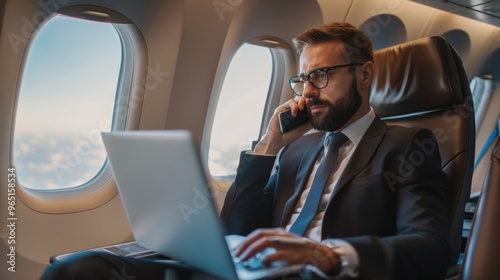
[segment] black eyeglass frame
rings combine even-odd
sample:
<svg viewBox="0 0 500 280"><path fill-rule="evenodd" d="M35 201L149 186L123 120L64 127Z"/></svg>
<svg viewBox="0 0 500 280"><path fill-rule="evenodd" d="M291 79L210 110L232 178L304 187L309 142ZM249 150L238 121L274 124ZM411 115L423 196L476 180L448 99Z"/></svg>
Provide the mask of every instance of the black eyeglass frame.
<svg viewBox="0 0 500 280"><path fill-rule="evenodd" d="M345 67L354 66L360 66L364 64L365 63L361 63L357 62L359 63L352 63L339 65L328 67L315 69L308 74L307 76L301 75L294 76L289 79L288 83L294 94L298 96L302 96L304 94L299 94L295 91L293 86L292 85L292 80L298 78L302 79L304 85L308 80L311 84L311 85L317 89L321 89L326 87L328 85L329 81L329 79L327 75L327 80L324 86L319 87L314 84L315 83L311 81L310 76L315 73L322 71L326 72L328 76L328 71ZM304 88L305 90L305 85Z"/></svg>

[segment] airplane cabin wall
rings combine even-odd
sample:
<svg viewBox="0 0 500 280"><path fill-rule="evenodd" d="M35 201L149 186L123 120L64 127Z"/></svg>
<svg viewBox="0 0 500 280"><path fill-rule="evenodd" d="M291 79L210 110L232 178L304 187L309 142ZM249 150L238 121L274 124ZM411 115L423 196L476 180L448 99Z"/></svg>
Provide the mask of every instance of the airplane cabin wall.
<svg viewBox="0 0 500 280"><path fill-rule="evenodd" d="M7 170L11 165L11 154L12 128L15 112L16 97L22 73L22 67L28 48L27 42L35 34L37 26L46 18L48 13L66 6L84 4L102 6L119 12L131 19L141 31L146 43L148 56L142 63L148 66L134 71L142 78L142 88L138 85L132 89L131 103L144 105L140 125L131 128L164 129L171 83L175 69L177 56L182 29L183 1L175 1L106 1L51 0L44 2L25 0L9 0L6 4L3 20L0 44L0 80L2 115L0 122L0 130L3 137L0 147L0 166L4 172L0 176L3 182L7 182ZM114 188L114 194L107 193L103 203L83 211L69 211L63 214L44 213L31 208L18 194L16 205L16 214L17 218L15 231L16 249L16 273L7 270L7 256L3 253L8 251L10 246L7 242L8 234L5 227L1 228L0 259L0 279L37 279L47 265L50 256L93 247L133 240L120 198ZM7 193L3 183L0 196L2 208L6 207ZM18 44L13 44L9 39L8 34L20 36L23 40ZM2 209L1 214L2 222L7 220L7 213ZM16 190L19 195L21 190L19 185ZM157 36L159 31L166 36Z"/></svg>

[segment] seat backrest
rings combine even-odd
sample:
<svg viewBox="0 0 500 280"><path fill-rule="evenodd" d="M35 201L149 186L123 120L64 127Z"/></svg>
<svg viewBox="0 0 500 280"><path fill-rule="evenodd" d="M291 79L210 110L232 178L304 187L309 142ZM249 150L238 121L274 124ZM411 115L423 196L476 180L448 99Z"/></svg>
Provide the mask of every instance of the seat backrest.
<svg viewBox="0 0 500 280"><path fill-rule="evenodd" d="M500 137L497 137L496 145L491 156L490 164L482 187L482 191L476 208L471 231L467 244L461 269L459 279L471 280L480 279L499 279L500 275L500 266L496 258L496 254L500 251L500 156Z"/></svg>
<svg viewBox="0 0 500 280"><path fill-rule="evenodd" d="M449 265L456 265L462 249L462 233L465 204L470 195L474 156L475 142L475 132L474 111L469 83L461 60L454 48L441 37L428 37L375 51L375 70L376 74L371 91L370 102L376 113L389 124L393 124L405 126L417 126L430 129L435 134L440 150L443 170L448 176L450 180L449 206L451 227L450 236L452 247L452 257Z"/></svg>

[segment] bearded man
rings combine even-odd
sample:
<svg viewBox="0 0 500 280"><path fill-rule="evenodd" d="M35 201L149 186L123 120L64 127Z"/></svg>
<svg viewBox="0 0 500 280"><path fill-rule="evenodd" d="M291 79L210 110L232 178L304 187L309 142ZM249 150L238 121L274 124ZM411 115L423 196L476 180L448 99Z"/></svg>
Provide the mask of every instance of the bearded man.
<svg viewBox="0 0 500 280"><path fill-rule="evenodd" d="M300 55L300 75L290 78L289 83L297 97L276 108L265 135L252 152L241 152L237 176L226 196L222 216L231 234L249 235L234 251L244 261L268 247L275 247L275 252L264 257L263 261L269 264L276 261L285 261L291 264L308 263L315 266L327 276L366 279L443 279L450 259L449 228L447 207L448 177L442 172L439 150L435 149L411 172L403 172L405 161L410 162L411 153L420 150L418 144L426 143L438 147L434 135L427 129L389 126L378 118L369 104L370 87L374 77L374 64L372 43L365 33L348 23L332 23L308 29L293 40ZM284 134L279 130L278 114L287 110L295 117L300 110L307 110L311 121ZM320 132L306 133L312 128ZM282 239L295 242L278 242ZM308 243L299 242L304 237Z"/></svg>

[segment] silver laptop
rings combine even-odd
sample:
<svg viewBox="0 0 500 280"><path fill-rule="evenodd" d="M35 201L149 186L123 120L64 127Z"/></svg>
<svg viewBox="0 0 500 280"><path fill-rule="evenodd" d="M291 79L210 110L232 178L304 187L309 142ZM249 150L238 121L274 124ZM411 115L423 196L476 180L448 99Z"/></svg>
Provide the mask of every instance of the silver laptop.
<svg viewBox="0 0 500 280"><path fill-rule="evenodd" d="M102 137L117 184L135 239L140 245L167 256L186 263L196 268L225 279L259 279L299 272L303 265L286 266L281 263L275 263L272 267L252 268L237 263L237 259L232 257L230 248L238 241L236 236L226 236L225 228L219 217L212 198L206 174L193 138L189 131L181 130L165 131L133 131L102 133Z"/></svg>

